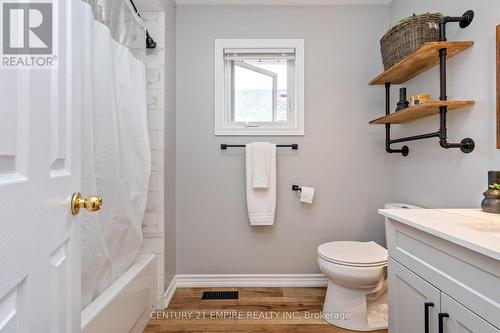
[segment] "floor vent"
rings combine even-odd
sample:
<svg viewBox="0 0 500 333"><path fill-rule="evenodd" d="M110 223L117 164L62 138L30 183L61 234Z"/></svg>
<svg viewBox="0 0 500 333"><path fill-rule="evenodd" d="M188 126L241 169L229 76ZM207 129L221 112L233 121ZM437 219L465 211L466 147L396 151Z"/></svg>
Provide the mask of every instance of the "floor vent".
<svg viewBox="0 0 500 333"><path fill-rule="evenodd" d="M223 300L238 299L239 297L239 292L237 291L209 291L207 292L203 292L202 299L203 300Z"/></svg>

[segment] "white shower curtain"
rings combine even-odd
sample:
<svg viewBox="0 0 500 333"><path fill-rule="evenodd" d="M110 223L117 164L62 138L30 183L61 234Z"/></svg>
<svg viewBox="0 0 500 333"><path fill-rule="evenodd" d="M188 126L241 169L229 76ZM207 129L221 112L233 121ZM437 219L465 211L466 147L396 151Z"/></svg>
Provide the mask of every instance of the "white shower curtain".
<svg viewBox="0 0 500 333"><path fill-rule="evenodd" d="M137 50L116 41L109 26L97 20L91 6L84 4L87 28L85 65L86 71L85 108L83 118L82 147L82 191L84 195L96 194L103 197L103 208L98 214L85 212L82 217L82 308L89 303L103 291L129 267L138 253L142 243L141 225L146 204L151 161L148 133L145 70L144 64L137 56ZM128 25L136 24L135 33L145 42L143 28L130 11Z"/></svg>

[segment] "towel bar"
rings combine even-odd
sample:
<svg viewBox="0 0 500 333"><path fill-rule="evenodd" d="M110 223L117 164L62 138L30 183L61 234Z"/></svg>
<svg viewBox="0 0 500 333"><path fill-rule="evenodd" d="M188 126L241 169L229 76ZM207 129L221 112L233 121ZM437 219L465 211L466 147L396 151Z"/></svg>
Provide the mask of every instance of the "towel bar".
<svg viewBox="0 0 500 333"><path fill-rule="evenodd" d="M298 150L298 144L294 144L282 145L279 144L275 146L277 147L290 148L293 150ZM220 149L225 150L228 148L239 147L246 147L246 145L237 145L221 144L221 145Z"/></svg>

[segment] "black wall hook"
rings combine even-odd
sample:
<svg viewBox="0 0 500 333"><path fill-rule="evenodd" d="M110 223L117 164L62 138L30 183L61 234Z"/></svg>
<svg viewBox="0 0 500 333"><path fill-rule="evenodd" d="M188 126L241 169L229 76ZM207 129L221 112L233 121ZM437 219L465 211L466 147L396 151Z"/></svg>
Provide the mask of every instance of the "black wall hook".
<svg viewBox="0 0 500 333"><path fill-rule="evenodd" d="M298 185L292 185L292 191L296 191L301 192L302 190L302 188Z"/></svg>
<svg viewBox="0 0 500 333"><path fill-rule="evenodd" d="M148 49L152 49L156 48L157 44L154 40L150 35L147 29L146 31L146 48ZM142 18L133 0L130 0L130 4L131 4L136 14L141 18Z"/></svg>

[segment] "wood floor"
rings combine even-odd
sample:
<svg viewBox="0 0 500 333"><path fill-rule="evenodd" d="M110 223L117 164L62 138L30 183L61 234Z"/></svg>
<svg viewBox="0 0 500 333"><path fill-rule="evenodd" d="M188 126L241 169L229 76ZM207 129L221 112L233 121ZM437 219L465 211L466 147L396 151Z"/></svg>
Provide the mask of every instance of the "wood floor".
<svg viewBox="0 0 500 333"><path fill-rule="evenodd" d="M143 333L197 332L224 332L239 333L248 332L252 333L259 332L340 333L353 332L341 329L329 324L319 317L325 295L326 288L185 288L177 290L167 310L155 312L156 319L150 321ZM239 290L239 300L201 300L203 291L217 291L220 290ZM373 333L387 333L386 329Z"/></svg>

